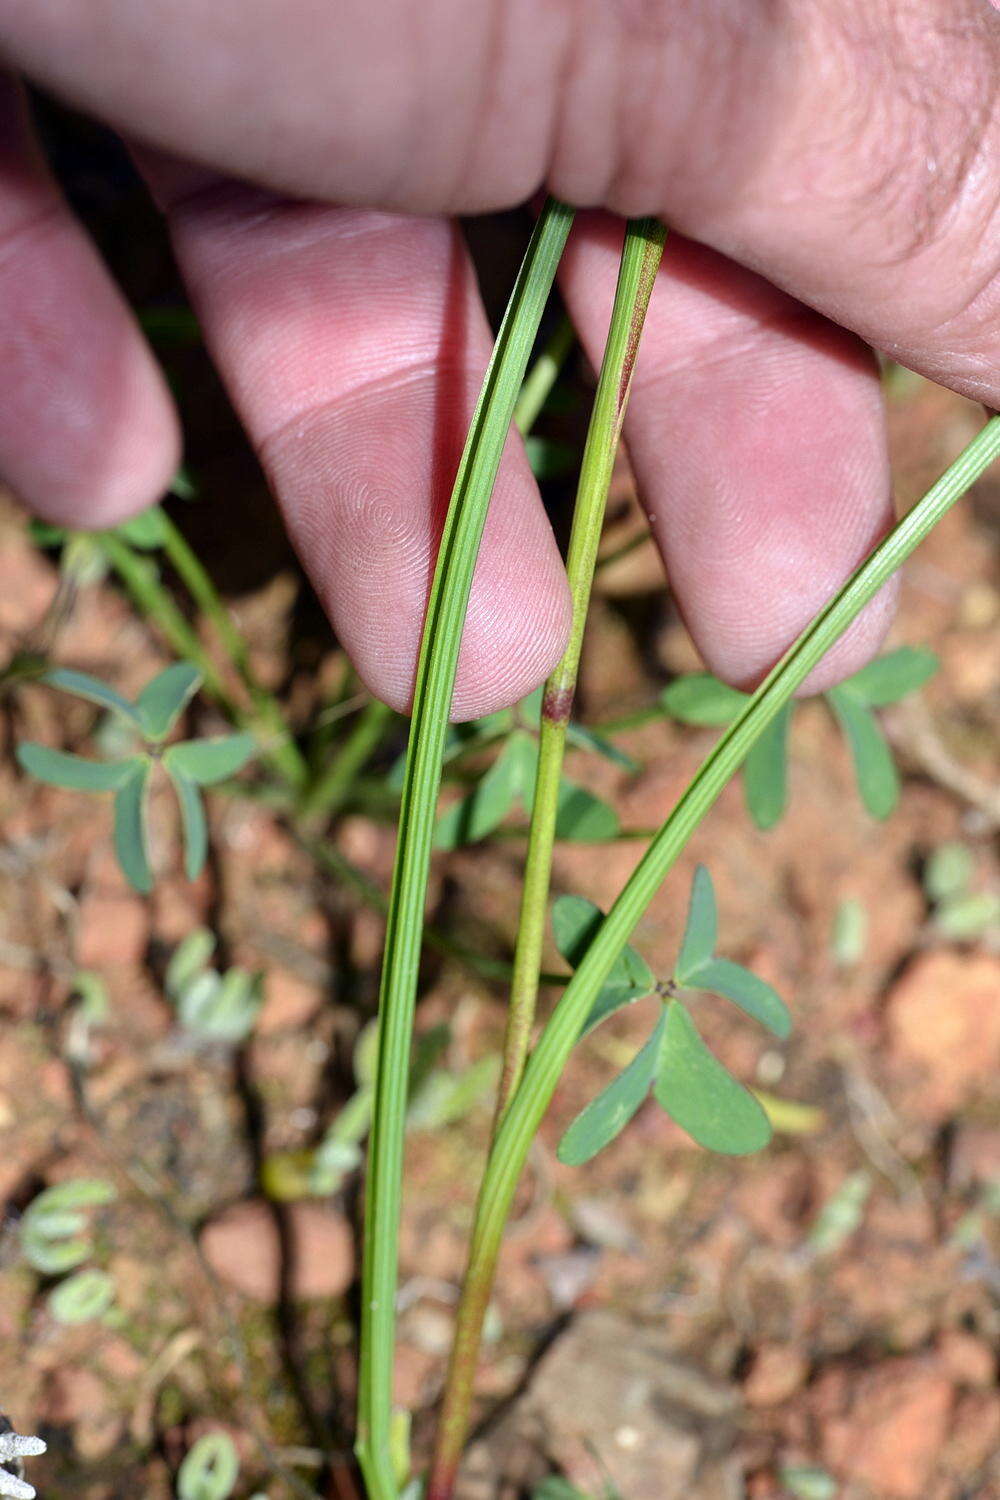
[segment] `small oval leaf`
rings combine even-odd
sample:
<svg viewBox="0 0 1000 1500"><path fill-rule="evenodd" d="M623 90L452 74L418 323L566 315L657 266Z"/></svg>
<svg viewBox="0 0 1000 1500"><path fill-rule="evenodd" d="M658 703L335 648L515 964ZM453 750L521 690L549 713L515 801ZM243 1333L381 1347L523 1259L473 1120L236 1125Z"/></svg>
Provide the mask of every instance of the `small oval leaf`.
<svg viewBox="0 0 1000 1500"><path fill-rule="evenodd" d="M899 701L922 686L936 673L940 664L936 655L927 648L904 646L872 661L840 685L841 689L869 708L882 707Z"/></svg>
<svg viewBox="0 0 1000 1500"><path fill-rule="evenodd" d="M557 1150L558 1159L566 1165L577 1166L587 1162L616 1137L636 1113L646 1098L658 1068L665 1032L665 1016L662 1012L652 1036L619 1076L598 1095L576 1118L562 1137Z"/></svg>
<svg viewBox="0 0 1000 1500"><path fill-rule="evenodd" d="M48 1298L48 1309L58 1321L65 1324L75 1324L103 1317L113 1305L115 1297L115 1284L110 1274L95 1268L91 1268L79 1272L63 1281L53 1289Z"/></svg>
<svg viewBox="0 0 1000 1500"><path fill-rule="evenodd" d="M703 1042L687 1009L677 1000L667 1006L666 1028L659 1074L655 1087L656 1098L665 1111L698 1143L708 1149L725 1154L740 1155L756 1151L768 1143L772 1133L766 1113L754 1096L734 1079Z"/></svg>
<svg viewBox="0 0 1000 1500"><path fill-rule="evenodd" d="M200 873L205 861L208 845L207 825L200 792L195 784L175 765L166 766L176 793L181 814L185 856L185 874L189 880L195 880Z"/></svg>
<svg viewBox="0 0 1000 1500"><path fill-rule="evenodd" d="M510 811L519 788L520 766L518 757L522 748L516 742L518 737L513 736L489 769L471 791L458 802L450 806L440 815L435 829L434 844L437 849L452 849L480 841L497 828Z"/></svg>
<svg viewBox="0 0 1000 1500"><path fill-rule="evenodd" d="M897 806L899 794L899 778L891 751L874 716L863 704L838 686L828 691L826 696L849 745L859 792L866 808L873 817L880 820L887 818Z"/></svg>
<svg viewBox="0 0 1000 1500"><path fill-rule="evenodd" d="M728 999L738 1006L749 1016L759 1022L779 1038L786 1039L790 1034L792 1027L791 1016L786 1006L773 988L767 982L745 967L725 959L715 958L701 968L697 975L697 987Z"/></svg>
<svg viewBox="0 0 1000 1500"><path fill-rule="evenodd" d="M185 937L175 950L169 962L165 976L165 988L169 996L176 1001L198 973L205 967L215 950L216 942L214 934L207 928L201 927L195 929Z"/></svg>
<svg viewBox="0 0 1000 1500"><path fill-rule="evenodd" d="M620 822L613 808L587 789L572 782L565 777L559 783L555 829L555 839L579 842L606 842L617 838L620 832Z"/></svg>
<svg viewBox="0 0 1000 1500"><path fill-rule="evenodd" d="M214 785L238 773L256 753L256 743L251 733L242 732L222 737L190 740L169 747L164 754L164 763L170 772L175 769L198 786Z"/></svg>
<svg viewBox="0 0 1000 1500"><path fill-rule="evenodd" d="M768 830L779 821L784 812L787 798L787 741L793 706L790 702L782 708L753 745L744 764L744 788L746 803L753 822L762 831Z"/></svg>
<svg viewBox="0 0 1000 1500"><path fill-rule="evenodd" d="M669 717L690 725L705 727L724 727L732 721L748 701L748 695L730 687L707 672L683 675L677 678L666 687L659 696L659 703Z"/></svg>
<svg viewBox="0 0 1000 1500"><path fill-rule="evenodd" d="M717 908L710 872L700 863L696 868L692 881L689 910L680 952L675 966L674 977L682 985L695 982L693 976L714 954L717 938Z"/></svg>
<svg viewBox="0 0 1000 1500"><path fill-rule="evenodd" d="M202 684L202 673L188 662L177 662L162 671L144 687L137 700L136 707L144 733L151 739L158 740L166 736L188 702Z"/></svg>
<svg viewBox="0 0 1000 1500"><path fill-rule="evenodd" d="M235 1487L239 1472L239 1460L235 1446L228 1434L218 1431L203 1435L192 1447L184 1459L178 1472L177 1489L178 1500L227 1500Z"/></svg>
<svg viewBox="0 0 1000 1500"><path fill-rule="evenodd" d="M115 797L114 843L119 864L126 877L136 890L145 895L152 889L153 879L149 863L146 840L146 796L152 763L143 757L131 762L132 768L128 777L120 786Z"/></svg>
<svg viewBox="0 0 1000 1500"><path fill-rule="evenodd" d="M621 1007L653 992L656 986L655 976L643 958L628 945L616 961L594 1003L581 1031L581 1038ZM552 919L553 933L558 951L574 969L579 965L604 919L604 915L596 905L583 897L566 895L558 898L553 906Z"/></svg>
<svg viewBox="0 0 1000 1500"><path fill-rule="evenodd" d="M97 761L69 753L56 750L34 742L24 742L16 747L16 758L24 770L44 783L66 789L93 792L113 791L120 787L139 763L136 758L118 762Z"/></svg>
<svg viewBox="0 0 1000 1500"><path fill-rule="evenodd" d="M66 668L55 668L45 673L41 680L53 687L68 692L124 717L136 727L141 729L141 722L135 705L107 684L89 674Z"/></svg>

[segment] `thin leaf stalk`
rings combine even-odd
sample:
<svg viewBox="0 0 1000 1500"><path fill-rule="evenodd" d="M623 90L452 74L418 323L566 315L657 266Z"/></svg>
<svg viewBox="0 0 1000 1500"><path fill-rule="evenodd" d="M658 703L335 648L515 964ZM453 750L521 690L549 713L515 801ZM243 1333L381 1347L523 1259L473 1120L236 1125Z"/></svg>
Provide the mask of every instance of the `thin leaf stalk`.
<svg viewBox="0 0 1000 1500"><path fill-rule="evenodd" d="M590 1009L633 930L691 837L759 737L835 642L944 515L1000 455L1000 417L993 417L935 484L859 566L841 590L813 619L726 729L667 818L614 903L546 1025L498 1131L479 1194L458 1317L455 1355L465 1369L475 1362L505 1226L527 1154ZM460 1386L449 1414L448 1451L459 1453L466 1437L471 1405L471 1382ZM433 1474L426 1500L449 1500L454 1484L454 1474Z"/></svg>
<svg viewBox="0 0 1000 1500"><path fill-rule="evenodd" d="M396 1500L398 1492L392 1456L392 1401L398 1255L407 1084L428 875L444 746L462 633L477 555L490 499L525 369L573 217L569 208L549 198L540 216L502 323L461 460L444 527L424 625L418 663L380 990L377 1077L368 1155L362 1287L357 1452L371 1500Z"/></svg>
<svg viewBox="0 0 1000 1500"><path fill-rule="evenodd" d="M604 521L608 494L640 338L666 236L665 227L655 219L643 218L627 224L608 336L584 450L567 559L567 571L572 603L571 626L566 650L545 685L541 709L539 755L520 910L497 1111L500 1120L521 1077L528 1050L537 999L561 776L567 729L573 703L594 572Z"/></svg>
<svg viewBox="0 0 1000 1500"><path fill-rule="evenodd" d="M277 699L261 683L253 667L248 646L207 571L172 518L162 511L163 543L165 555L197 606L211 622L250 698L255 720L262 732L261 738L271 744L270 757L291 786L298 788L304 785L308 775L308 768Z"/></svg>

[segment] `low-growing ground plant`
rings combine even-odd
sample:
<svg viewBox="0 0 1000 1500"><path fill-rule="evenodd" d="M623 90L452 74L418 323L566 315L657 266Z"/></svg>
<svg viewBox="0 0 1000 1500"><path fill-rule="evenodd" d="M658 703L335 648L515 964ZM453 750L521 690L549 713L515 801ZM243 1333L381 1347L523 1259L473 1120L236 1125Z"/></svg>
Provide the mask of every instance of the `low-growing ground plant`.
<svg viewBox="0 0 1000 1500"><path fill-rule="evenodd" d="M646 832L622 828L616 809L563 774L567 745L635 769L613 736L625 723L585 726L573 714L586 619L610 483L645 315L667 234L648 219L627 224L614 306L580 470L567 565L573 608L568 648L543 688L512 710L454 728L449 717L464 621L489 502L511 423L527 433L569 347L563 324L527 379L527 368L574 213L550 200L540 215L496 342L455 482L425 617L406 751L386 777L365 778L375 754L389 752L399 722L385 707L341 693L322 722L297 731L254 673L247 648L201 565L163 507L80 546L61 533L46 538L83 577L96 556L112 569L179 659L131 702L97 679L59 667L24 673L109 710L136 741L113 759L90 760L31 743L18 747L23 769L57 786L115 793L115 843L125 875L143 893L154 883L143 814L150 775L160 765L174 784L184 821L186 873L193 879L204 863L208 835L199 788L233 777L257 752L262 774L253 794L271 798L302 845L387 918L378 1017L354 1051L352 1092L311 1152L276 1154L263 1164L263 1186L278 1201L335 1191L366 1153L356 1451L368 1500L452 1500L470 1421L476 1370L501 1242L524 1165L554 1091L577 1046L617 1009L642 1001L652 1011L649 1039L568 1127L558 1150L563 1163L580 1167L611 1142L649 1098L709 1150L740 1156L767 1145L774 1105L732 1076L703 1041L695 1016L725 998L781 1041L789 1035L793 1009L762 978L720 953L716 901L710 871L699 866L687 901L687 925L672 973L656 975L631 942L636 925L731 778L743 774L750 814L761 829L774 826L786 808L789 727L796 695L823 656L953 504L1000 454L1000 417L990 417L975 440L862 563L751 694L737 692L703 673L670 682L650 714L721 732L606 913L573 892L550 901L554 845L561 839L597 844ZM496 1079L495 1117L474 1216L435 1448L428 1475L412 1473L405 1420L393 1399L404 1145L408 1128L459 1116ZM492 961L425 923L432 854L489 838L527 840L513 962ZM500 1055L454 1077L440 1068L441 1032L414 1041L422 951L432 945L509 984L508 1022ZM823 696L850 749L861 799L874 818L885 818L896 804L899 775L875 714L925 683L937 666L931 652L910 645L883 656ZM240 968L215 971L213 933L198 929L175 950L165 986L183 1028L204 1038L236 1047L250 1036L261 1000L256 978ZM325 819L356 806L398 823L395 868L388 900L321 835ZM225 1500L238 1481L232 1441L216 1432L195 1443L177 1476L179 1500ZM938 923L967 923L972 870L954 850L933 852L924 875L928 899ZM857 1177L816 1218L811 1249L823 1255L856 1225L870 1183ZM186 705L201 685L239 729L219 740L168 741ZM50 1262L89 1251L79 1223L38 1212L33 1243ZM162 582L163 559L213 627L226 666L221 669ZM865 938L855 913L832 939L837 964L857 963ZM828 1475L804 1468L785 1473L790 1493L822 1495ZM569 1500L580 1492L556 1475L536 1490L535 1500ZM538 1018L541 986L562 991L554 1008ZM535 446L535 467L564 461L565 454ZM542 967L551 945L568 965L554 973Z"/></svg>
<svg viewBox="0 0 1000 1500"><path fill-rule="evenodd" d="M25 1260L43 1277L54 1283L46 1296L48 1309L57 1321L66 1324L80 1323L103 1317L114 1305L116 1291L113 1277L103 1268L83 1265L92 1257L95 1248L87 1211L97 1209L114 1201L117 1193L113 1183L103 1179L73 1178L45 1189L33 1199L26 1209L20 1223L20 1247Z"/></svg>

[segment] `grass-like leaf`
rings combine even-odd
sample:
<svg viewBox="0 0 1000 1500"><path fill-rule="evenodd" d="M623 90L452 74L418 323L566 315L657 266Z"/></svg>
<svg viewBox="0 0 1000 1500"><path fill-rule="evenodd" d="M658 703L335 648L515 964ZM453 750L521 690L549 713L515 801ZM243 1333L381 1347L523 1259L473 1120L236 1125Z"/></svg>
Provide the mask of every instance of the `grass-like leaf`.
<svg viewBox="0 0 1000 1500"><path fill-rule="evenodd" d="M849 745L860 795L866 808L873 817L880 819L888 817L897 805L899 796L899 777L891 751L873 714L850 692L836 686L827 693L827 699Z"/></svg>
<svg viewBox="0 0 1000 1500"><path fill-rule="evenodd" d="M790 703L783 707L754 744L746 758L743 775L746 801L751 817L758 828L765 832L780 820L785 808L787 797L787 755L788 733L793 707Z"/></svg>
<svg viewBox="0 0 1000 1500"><path fill-rule="evenodd" d="M115 1283L107 1272L94 1268L90 1268L78 1272L55 1287L48 1297L48 1309L56 1320L64 1324L76 1324L100 1318L109 1311L115 1300Z"/></svg>
<svg viewBox="0 0 1000 1500"><path fill-rule="evenodd" d="M558 1159L567 1165L576 1166L587 1162L616 1137L637 1112L647 1096L660 1063L666 1028L666 1014L662 1010L652 1036L622 1073L595 1098L576 1118L562 1137L557 1150Z"/></svg>
<svg viewBox="0 0 1000 1500"><path fill-rule="evenodd" d="M34 742L25 742L17 746L16 757L22 768L39 780L51 785L67 789L92 792L116 791L145 759L136 757L120 762L102 762L56 750Z"/></svg>
<svg viewBox="0 0 1000 1500"><path fill-rule="evenodd" d="M145 895L152 889L153 879L149 863L147 846L145 806L151 766L151 762L146 757L138 757L132 762L129 775L120 785L115 797L114 844L119 864L126 877L136 890Z"/></svg>
<svg viewBox="0 0 1000 1500"><path fill-rule="evenodd" d="M933 676L939 667L939 659L927 648L904 646L872 661L840 685L841 692L846 692L870 708L880 707L895 703L919 688Z"/></svg>
<svg viewBox="0 0 1000 1500"><path fill-rule="evenodd" d="M656 984L655 976L644 959L630 946L626 946L610 972L587 1017L581 1033L585 1035L623 1006L652 993ZM604 919L601 909L584 897L564 894L555 901L552 913L553 933L558 951L574 969L580 964L597 934Z"/></svg>
<svg viewBox="0 0 1000 1500"><path fill-rule="evenodd" d="M196 784L175 765L168 769L177 797L181 813L185 855L185 874L189 880L195 880L200 873L207 855L208 837L205 813L200 792Z"/></svg>
<svg viewBox="0 0 1000 1500"><path fill-rule="evenodd" d="M198 689L203 679L200 671L188 662L176 662L155 676L143 689L136 703L136 709L145 735L151 740L161 740L167 735L188 702Z"/></svg>
<svg viewBox="0 0 1000 1500"><path fill-rule="evenodd" d="M87 700L106 710L120 714L141 731L142 725L136 706L107 684L89 674L66 668L55 668L45 673L41 680L51 686Z"/></svg>
<svg viewBox="0 0 1000 1500"><path fill-rule="evenodd" d="M620 832L620 822L613 808L587 789L563 777L559 785L555 829L555 839L580 842L605 842L615 839Z"/></svg>
<svg viewBox="0 0 1000 1500"><path fill-rule="evenodd" d="M686 724L707 727L723 727L729 724L748 701L747 695L726 685L707 672L679 676L660 693L659 702L669 717Z"/></svg>
<svg viewBox="0 0 1000 1500"><path fill-rule="evenodd" d="M443 753L461 639L482 532L520 386L572 221L573 211L549 198L543 209L503 320L466 441L443 530L424 625L417 668L379 1002L379 1063L369 1152L362 1279L357 1452L371 1500L395 1500L398 1488L393 1461L393 1364L402 1164L405 1134L405 1100L428 878Z"/></svg>
<svg viewBox="0 0 1000 1500"><path fill-rule="evenodd" d="M700 863L696 868L692 882L689 910L681 948L673 975L680 985L686 985L702 966L708 962L714 953L717 940L717 908L710 872Z"/></svg>
<svg viewBox="0 0 1000 1500"><path fill-rule="evenodd" d="M792 1023L789 1011L772 986L746 967L721 958L713 958L696 971L693 977L693 986L726 998L733 1002L749 1016L759 1022L779 1038L785 1039L790 1035Z"/></svg>
<svg viewBox="0 0 1000 1500"><path fill-rule="evenodd" d="M169 747L164 753L163 760L169 772L177 771L198 786L214 785L238 773L255 754L257 747L253 734L242 732L220 737L188 740Z"/></svg>
<svg viewBox="0 0 1000 1500"><path fill-rule="evenodd" d="M742 1155L758 1150L769 1142L772 1132L765 1111L753 1095L734 1079L703 1042L686 1007L677 1000L668 1004L661 1065L655 1086L656 1098L667 1113L700 1145L723 1154Z"/></svg>

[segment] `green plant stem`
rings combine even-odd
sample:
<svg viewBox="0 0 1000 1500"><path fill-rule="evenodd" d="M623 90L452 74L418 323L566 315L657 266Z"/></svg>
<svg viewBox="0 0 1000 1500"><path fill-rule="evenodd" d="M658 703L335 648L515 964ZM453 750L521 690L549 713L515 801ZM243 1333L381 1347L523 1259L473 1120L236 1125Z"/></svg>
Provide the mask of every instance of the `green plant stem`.
<svg viewBox="0 0 1000 1500"><path fill-rule="evenodd" d="M641 859L610 911L547 1024L499 1130L479 1194L468 1263L459 1307L452 1360L465 1370L474 1366L504 1229L526 1156L589 1010L630 935L690 837L742 763L753 744L847 627L959 498L1000 455L1000 417L993 417L940 479L863 562L835 598L812 621L726 729ZM447 1414L449 1451L459 1453L467 1431L472 1392L470 1383L461 1385ZM433 1473L426 1500L450 1500L455 1475Z"/></svg>
<svg viewBox="0 0 1000 1500"><path fill-rule="evenodd" d="M170 647L179 656L191 661L202 673L205 689L235 717L239 710L215 664L169 592L158 579L156 566L149 558L139 555L120 537L111 531L95 533L95 539L121 579L133 600L159 629Z"/></svg>
<svg viewBox="0 0 1000 1500"><path fill-rule="evenodd" d="M394 716L393 711L379 700L373 698L364 708L337 753L304 794L300 808L301 816L307 820L331 814L339 808L350 791L357 776L377 748Z"/></svg>
<svg viewBox="0 0 1000 1500"><path fill-rule="evenodd" d="M247 643L233 621L212 580L182 533L167 513L161 509L165 554L197 606L212 623L250 697L256 722L264 738L271 746L271 760L281 769L285 780L293 787L301 788L307 780L308 768L277 700L260 682L253 668Z"/></svg>
<svg viewBox="0 0 1000 1500"><path fill-rule="evenodd" d="M541 707L538 769L532 809L496 1119L501 1120L522 1073L530 1041L537 998L566 733L572 709L595 565L604 523L606 504L642 328L667 235L664 225L648 217L627 224L610 325L583 456L567 560L567 572L572 602L571 628L565 653L546 683ZM439 1461L444 1471L452 1469L457 1455L444 1451Z"/></svg>
<svg viewBox="0 0 1000 1500"><path fill-rule="evenodd" d="M421 641L386 936L379 1009L379 1040L375 1104L369 1144L362 1285L357 1452L371 1500L397 1500L391 1433L396 1295L407 1081L428 874L444 746L464 621L482 532L521 382L573 216L570 208L549 199L540 216L502 324L460 464L444 528Z"/></svg>
<svg viewBox="0 0 1000 1500"><path fill-rule="evenodd" d="M572 323L566 315L562 313L560 320L544 348L523 382L514 410L513 422L523 437L529 434L555 384L573 346L575 335Z"/></svg>

